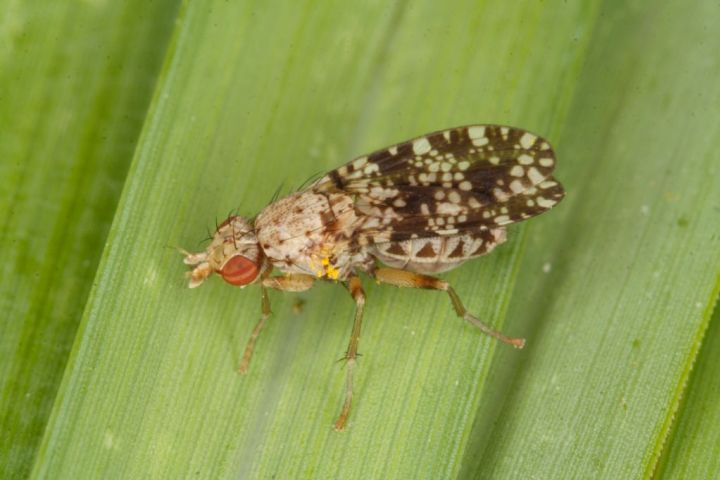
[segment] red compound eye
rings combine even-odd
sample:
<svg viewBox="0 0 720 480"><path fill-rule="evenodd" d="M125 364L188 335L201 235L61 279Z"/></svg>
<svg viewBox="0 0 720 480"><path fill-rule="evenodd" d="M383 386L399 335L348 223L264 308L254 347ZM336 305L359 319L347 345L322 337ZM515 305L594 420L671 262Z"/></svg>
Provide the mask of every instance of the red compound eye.
<svg viewBox="0 0 720 480"><path fill-rule="evenodd" d="M248 285L254 281L258 274L258 265L243 255L236 255L226 262L219 273L225 281L233 285L240 286Z"/></svg>

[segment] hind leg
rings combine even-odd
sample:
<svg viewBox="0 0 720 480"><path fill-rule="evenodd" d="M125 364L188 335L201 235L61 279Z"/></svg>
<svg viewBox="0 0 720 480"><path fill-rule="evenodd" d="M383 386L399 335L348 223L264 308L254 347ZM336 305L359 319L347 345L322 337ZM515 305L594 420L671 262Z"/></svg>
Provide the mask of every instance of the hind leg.
<svg viewBox="0 0 720 480"><path fill-rule="evenodd" d="M378 282L403 287L439 290L447 292L457 315L478 328L484 333L505 343L513 346L517 348L523 348L525 343L525 339L519 338L509 337L496 330L493 329L468 312L462 303L460 299L448 282L438 278L422 274L391 268L377 268L374 273L374 277Z"/></svg>

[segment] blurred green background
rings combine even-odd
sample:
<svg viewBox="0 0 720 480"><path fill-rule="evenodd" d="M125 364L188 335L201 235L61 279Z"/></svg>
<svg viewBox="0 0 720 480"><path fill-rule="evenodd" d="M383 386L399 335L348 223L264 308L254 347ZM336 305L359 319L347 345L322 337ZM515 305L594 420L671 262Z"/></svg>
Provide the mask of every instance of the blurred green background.
<svg viewBox="0 0 720 480"><path fill-rule="evenodd" d="M708 478L717 473L720 441L719 313L713 313L720 288L720 121L720 6L710 1L632 1L272 2L89 1L36 3L0 0L0 441L0 477L9 478ZM236 363L259 314L259 289L237 290L214 278L200 289L187 290L177 246L197 251L208 228L234 208L249 217L265 206L280 185L285 194L312 176L373 150L432 130L471 123L507 123L542 134L554 144L559 160L556 172L569 194L551 213L510 229L510 241L490 255L446 274L470 310L507 333L529 339L522 352L498 345L456 318L445 295L367 284L368 297L354 407L346 432L331 429L343 400L344 370L335 361L344 352L352 321L353 303L342 287L328 283L301 294L270 293L274 310L246 378L235 374Z"/></svg>

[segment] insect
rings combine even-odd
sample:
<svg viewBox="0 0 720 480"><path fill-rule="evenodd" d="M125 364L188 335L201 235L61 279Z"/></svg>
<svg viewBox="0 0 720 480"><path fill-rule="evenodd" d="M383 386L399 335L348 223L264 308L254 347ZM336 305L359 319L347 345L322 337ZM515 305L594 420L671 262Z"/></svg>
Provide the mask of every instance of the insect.
<svg viewBox="0 0 720 480"><path fill-rule="evenodd" d="M261 292L261 316L250 337L239 367L241 374L246 372L259 335L271 312L267 289L295 292L307 290L318 280L332 280L345 284L356 304L353 325L346 353L346 386L342 408L335 424L335 430L343 430L349 416L353 395L353 379L365 302L365 297L359 274L364 273L378 282L403 287L446 291L456 314L492 337L518 348L524 347L524 339L509 337L493 329L468 312L449 283L432 275L457 267L468 260L485 254L506 240L506 226L537 215L555 206L564 196L563 186L552 176L556 161L552 146L541 137L517 128L494 125L475 125L438 131L360 157L328 173L305 189L271 203L252 220L232 214L218 226L210 244L203 253L184 252L184 263L194 268L188 273L190 289L199 286L210 274L217 273L229 284L242 287L258 282Z"/></svg>

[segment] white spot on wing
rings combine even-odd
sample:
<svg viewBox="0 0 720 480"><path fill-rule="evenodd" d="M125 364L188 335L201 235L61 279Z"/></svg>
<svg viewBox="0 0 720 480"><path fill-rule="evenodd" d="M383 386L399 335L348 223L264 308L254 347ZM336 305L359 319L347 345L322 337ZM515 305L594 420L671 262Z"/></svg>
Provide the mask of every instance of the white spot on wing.
<svg viewBox="0 0 720 480"><path fill-rule="evenodd" d="M437 213L441 215L456 215L462 212L462 208L458 205L454 203L445 202L441 202L437 204Z"/></svg>
<svg viewBox="0 0 720 480"><path fill-rule="evenodd" d="M510 184L509 186L511 190L515 193L519 193L523 191L524 190L524 186L523 186L521 181L519 180L513 180Z"/></svg>
<svg viewBox="0 0 720 480"><path fill-rule="evenodd" d="M384 188L380 186L373 186L370 190L370 194L374 197L378 199L383 200L397 196L399 192L397 189L390 189Z"/></svg>
<svg viewBox="0 0 720 480"><path fill-rule="evenodd" d="M504 202L508 200L509 196L506 192L501 189L497 188L493 189L493 193L496 198L499 202Z"/></svg>
<svg viewBox="0 0 720 480"><path fill-rule="evenodd" d="M469 138L473 140L483 138L485 138L485 127L479 126L472 126L467 129L467 130Z"/></svg>
<svg viewBox="0 0 720 480"><path fill-rule="evenodd" d="M534 160L533 157L527 154L523 154L518 157L518 162L523 165L529 165L533 164Z"/></svg>
<svg viewBox="0 0 720 480"><path fill-rule="evenodd" d="M556 204L557 202L553 200L544 198L545 197L537 197L537 203L540 207L545 208L550 208Z"/></svg>
<svg viewBox="0 0 720 480"><path fill-rule="evenodd" d="M416 155L421 155L427 153L431 150L431 145L427 139L427 138L423 137L413 141L413 150Z"/></svg>
<svg viewBox="0 0 720 480"><path fill-rule="evenodd" d="M527 149L531 147L535 142L537 138L535 135L526 132L521 136L520 140L520 144L523 148Z"/></svg>
<svg viewBox="0 0 720 480"><path fill-rule="evenodd" d="M483 146L488 144L490 142L489 141L486 137L482 137L482 138L473 139L472 142L474 146Z"/></svg>
<svg viewBox="0 0 720 480"><path fill-rule="evenodd" d="M376 228L380 226L380 218L378 217L371 217L364 223L363 227L367 229L371 229Z"/></svg>
<svg viewBox="0 0 720 480"><path fill-rule="evenodd" d="M357 170L357 169L361 169L367 162L367 157L361 157L359 158L358 158L352 162L352 166Z"/></svg>
<svg viewBox="0 0 720 480"><path fill-rule="evenodd" d="M533 184L537 184L543 181L545 177L534 167L530 167L528 170L528 177Z"/></svg>
<svg viewBox="0 0 720 480"><path fill-rule="evenodd" d="M363 172L366 176L371 174L379 171L379 166L375 163L369 163L364 167Z"/></svg>

